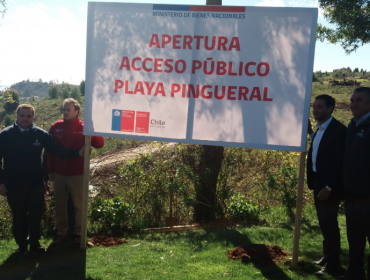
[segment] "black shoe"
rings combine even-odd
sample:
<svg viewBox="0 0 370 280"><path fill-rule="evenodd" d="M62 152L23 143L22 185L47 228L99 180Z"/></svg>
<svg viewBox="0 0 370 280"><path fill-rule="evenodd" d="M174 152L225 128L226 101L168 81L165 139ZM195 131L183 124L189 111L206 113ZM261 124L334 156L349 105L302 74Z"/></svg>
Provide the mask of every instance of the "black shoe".
<svg viewBox="0 0 370 280"><path fill-rule="evenodd" d="M45 250L39 243L38 241L37 243L33 244L30 245L30 251L34 252L38 252L40 253L45 252Z"/></svg>
<svg viewBox="0 0 370 280"><path fill-rule="evenodd" d="M25 246L19 246L16 252L19 253L23 253L27 252L27 245L23 245Z"/></svg>
<svg viewBox="0 0 370 280"><path fill-rule="evenodd" d="M330 275L337 274L338 274L341 268L340 266L337 266L335 267L330 268L326 267L324 268L319 271L315 272L314 275L318 276L322 276L330 274Z"/></svg>
<svg viewBox="0 0 370 280"><path fill-rule="evenodd" d="M323 266L326 265L328 257L326 256L323 257L319 260L317 261L313 261L312 264Z"/></svg>

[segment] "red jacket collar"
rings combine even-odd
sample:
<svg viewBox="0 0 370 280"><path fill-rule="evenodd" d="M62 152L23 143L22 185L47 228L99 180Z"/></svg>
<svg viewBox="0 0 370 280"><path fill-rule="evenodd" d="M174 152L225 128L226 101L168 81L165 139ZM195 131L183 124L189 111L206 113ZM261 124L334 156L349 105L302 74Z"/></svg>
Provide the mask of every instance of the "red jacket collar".
<svg viewBox="0 0 370 280"><path fill-rule="evenodd" d="M78 117L73 120L71 121L66 121L63 119L64 124L73 126L79 124L80 122L79 118Z"/></svg>

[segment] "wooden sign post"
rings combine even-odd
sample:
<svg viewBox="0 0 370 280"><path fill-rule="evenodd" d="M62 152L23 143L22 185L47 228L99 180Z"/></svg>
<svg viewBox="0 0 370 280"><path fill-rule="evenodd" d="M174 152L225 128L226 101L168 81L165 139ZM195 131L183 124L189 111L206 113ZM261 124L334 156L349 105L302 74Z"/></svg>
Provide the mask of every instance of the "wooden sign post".
<svg viewBox="0 0 370 280"><path fill-rule="evenodd" d="M81 239L80 248L82 249L86 249L87 229L87 221L88 203L89 185L90 163L90 158L91 140L91 136L85 136L85 140L84 161L84 168L83 189L82 211L81 230Z"/></svg>
<svg viewBox="0 0 370 280"><path fill-rule="evenodd" d="M302 214L303 194L304 180L305 168L305 164L306 152L301 152L300 156L299 171L299 178L297 194L296 206L295 227L294 241L293 250L293 259L292 263L293 267L298 265L299 245L300 235L300 230Z"/></svg>

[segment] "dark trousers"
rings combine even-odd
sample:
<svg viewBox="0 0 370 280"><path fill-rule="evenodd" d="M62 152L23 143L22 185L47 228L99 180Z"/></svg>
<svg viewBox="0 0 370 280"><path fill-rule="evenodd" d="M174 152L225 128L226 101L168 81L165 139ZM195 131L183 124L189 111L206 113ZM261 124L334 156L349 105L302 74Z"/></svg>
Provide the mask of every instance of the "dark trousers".
<svg viewBox="0 0 370 280"><path fill-rule="evenodd" d="M370 243L370 197L362 196L361 195L347 194L345 202L346 222L347 228L347 235L349 246L349 261L348 274L364 274L364 253L366 245L366 237ZM370 256L369 254L368 263L368 277L370 277Z"/></svg>
<svg viewBox="0 0 370 280"><path fill-rule="evenodd" d="M330 197L325 201L318 200L315 194L314 198L316 210L319 223L321 231L323 235L323 253L327 258L327 268L335 267L340 265L339 256L341 248L340 235L340 231L337 218L339 209L340 199L335 197Z"/></svg>
<svg viewBox="0 0 370 280"><path fill-rule="evenodd" d="M27 246L27 237L29 234L29 240L31 245L38 244L40 237L40 228L44 206L44 194L43 189L39 188L41 189L29 190L25 189L16 191L8 191L7 196L8 203L11 209L13 217L12 230L16 243L20 246Z"/></svg>

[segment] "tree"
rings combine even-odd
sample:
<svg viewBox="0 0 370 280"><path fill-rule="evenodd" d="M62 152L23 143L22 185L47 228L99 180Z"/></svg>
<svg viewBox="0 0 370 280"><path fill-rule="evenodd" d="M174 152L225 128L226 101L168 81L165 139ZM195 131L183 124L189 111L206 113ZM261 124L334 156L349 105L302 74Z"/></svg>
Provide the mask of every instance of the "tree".
<svg viewBox="0 0 370 280"><path fill-rule="evenodd" d="M62 99L66 99L70 97L70 93L66 87L62 88L60 92L60 97L61 95Z"/></svg>
<svg viewBox="0 0 370 280"><path fill-rule="evenodd" d="M83 79L80 84L79 90L80 89L81 96L84 96L85 92L85 82Z"/></svg>
<svg viewBox="0 0 370 280"><path fill-rule="evenodd" d="M320 8L324 9L324 17L331 23L336 25L336 29L332 29L319 24L317 30L317 38L321 41L327 40L331 43L339 43L344 49L347 54L357 50L357 48L370 42L370 0L319 0L319 4Z"/></svg>
<svg viewBox="0 0 370 280"><path fill-rule="evenodd" d="M57 85L54 84L50 86L48 92L48 96L49 94L50 99L54 99L58 98L58 89Z"/></svg>
<svg viewBox="0 0 370 280"><path fill-rule="evenodd" d="M320 71L322 70L318 71L317 71L313 73L313 76L312 81L314 82L318 82L322 76L325 74L322 72Z"/></svg>
<svg viewBox="0 0 370 280"><path fill-rule="evenodd" d="M5 126L9 126L12 125L12 124L14 121L15 120L10 117L12 116L6 115L4 119L4 124Z"/></svg>
<svg viewBox="0 0 370 280"><path fill-rule="evenodd" d="M359 68L356 67L353 71L354 72L359 72Z"/></svg>
<svg viewBox="0 0 370 280"><path fill-rule="evenodd" d="M312 76L312 82L318 82L319 80L317 74L314 72Z"/></svg>
<svg viewBox="0 0 370 280"><path fill-rule="evenodd" d="M196 189L196 204L194 208L194 222L200 222L210 220L214 217L214 208L216 205L216 189L218 176L221 168L223 159L224 147L220 146L212 146L203 145L201 148L201 157L202 161L198 170L198 176L199 174L201 179L199 185ZM205 5L222 5L222 0L207 0Z"/></svg>
<svg viewBox="0 0 370 280"><path fill-rule="evenodd" d="M78 100L80 96L80 94L77 88L75 87L73 88L72 89L70 93L70 97L76 100Z"/></svg>
<svg viewBox="0 0 370 280"><path fill-rule="evenodd" d="M6 0L0 0L0 3L2 7L1 9L3 10L0 10L0 13L2 16L3 17L6 11Z"/></svg>
<svg viewBox="0 0 370 280"><path fill-rule="evenodd" d="M8 98L5 104L4 103L4 108L7 114L10 114L14 112L18 106L19 104L19 94L17 91L10 89L6 91L5 90L4 96L6 96Z"/></svg>
<svg viewBox="0 0 370 280"><path fill-rule="evenodd" d="M351 70L348 66L348 68L334 69L333 72L333 76L336 78L343 78L344 80L349 76L352 74Z"/></svg>

